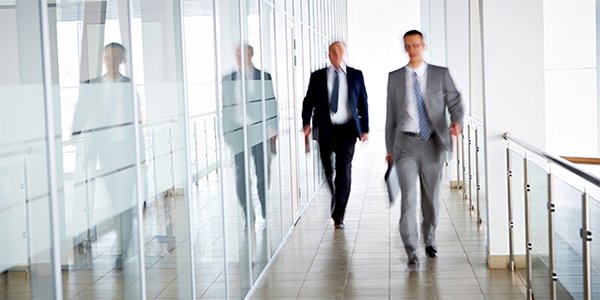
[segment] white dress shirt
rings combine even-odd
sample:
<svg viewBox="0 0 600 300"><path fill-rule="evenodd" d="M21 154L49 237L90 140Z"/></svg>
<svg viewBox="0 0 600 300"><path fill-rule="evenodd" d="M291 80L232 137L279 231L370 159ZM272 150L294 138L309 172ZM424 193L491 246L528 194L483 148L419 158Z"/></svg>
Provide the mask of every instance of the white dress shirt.
<svg viewBox="0 0 600 300"><path fill-rule="evenodd" d="M420 86L422 95L426 96L425 95L427 65L427 64L428 63L422 62L418 67L414 69L407 65L406 68L406 108L405 106L406 112L404 115L408 117L404 120L400 120L400 125L401 131L414 133L418 134L420 130L419 127L419 117L415 94L413 84L414 80L413 77L413 73L416 72Z"/></svg>
<svg viewBox="0 0 600 300"><path fill-rule="evenodd" d="M348 86L346 68L345 64L342 64L340 70L338 70L339 82L339 88L338 109L336 113L330 112L331 120L333 124L343 124L347 123L351 120L352 116L350 113L350 109L348 99ZM327 71L327 85L329 98L329 102L331 102L331 96L333 88L334 82L334 73L336 69L332 66L330 66Z"/></svg>

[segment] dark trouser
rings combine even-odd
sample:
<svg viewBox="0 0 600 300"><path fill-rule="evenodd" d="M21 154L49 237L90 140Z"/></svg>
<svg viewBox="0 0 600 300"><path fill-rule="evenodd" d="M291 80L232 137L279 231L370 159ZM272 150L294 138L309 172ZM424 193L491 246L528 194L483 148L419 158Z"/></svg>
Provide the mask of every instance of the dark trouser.
<svg viewBox="0 0 600 300"><path fill-rule="evenodd" d="M331 209L331 216L335 224L343 223L346 208L351 188L351 175L352 161L355 149L356 137L356 128L353 122L342 125L333 125L332 135L328 138L322 138L319 140L320 154L327 182L332 194ZM335 181L333 177L333 171L332 154L335 153Z"/></svg>
<svg viewBox="0 0 600 300"><path fill-rule="evenodd" d="M257 183L257 189L262 211L262 217L266 218L266 208L265 203L266 195L265 180L267 180L267 185L270 185L270 176L269 171L271 162L270 151L267 152L267 172L265 172L264 165L264 152L263 143L260 143L251 147L251 156L254 161ZM244 152L240 152L235 155L236 183L236 188L239 202L246 216L246 192L245 183L246 179L245 175ZM250 207L250 211L251 221L254 217L254 210L252 204ZM248 203L253 203L249 196Z"/></svg>

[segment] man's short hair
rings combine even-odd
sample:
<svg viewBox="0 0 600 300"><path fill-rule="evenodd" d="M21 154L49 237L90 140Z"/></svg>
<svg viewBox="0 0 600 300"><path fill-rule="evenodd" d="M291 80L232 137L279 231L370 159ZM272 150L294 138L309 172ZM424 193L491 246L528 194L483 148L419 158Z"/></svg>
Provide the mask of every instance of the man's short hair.
<svg viewBox="0 0 600 300"><path fill-rule="evenodd" d="M346 44L342 41L341 40L337 40L332 42L331 42L329 46L328 45L328 49L330 49L335 45L340 44L344 49L346 48Z"/></svg>
<svg viewBox="0 0 600 300"><path fill-rule="evenodd" d="M407 31L404 35L403 38L406 38L408 36L417 35L421 37L421 40L424 40L423 34L420 31L416 30L411 30Z"/></svg>
<svg viewBox="0 0 600 300"><path fill-rule="evenodd" d="M108 44L103 48L106 49L111 48L115 49L119 49L125 56L126 51L124 46L121 44L116 42L112 42Z"/></svg>

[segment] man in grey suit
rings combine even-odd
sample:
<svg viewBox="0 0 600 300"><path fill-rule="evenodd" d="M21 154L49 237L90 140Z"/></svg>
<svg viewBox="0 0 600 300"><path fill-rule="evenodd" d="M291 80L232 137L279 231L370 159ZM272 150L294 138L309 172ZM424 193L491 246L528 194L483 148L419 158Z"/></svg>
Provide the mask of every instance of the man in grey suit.
<svg viewBox="0 0 600 300"><path fill-rule="evenodd" d="M427 64L422 57L425 46L422 33L413 29L404 34L404 46L410 60L408 65L389 74L387 104L386 135L387 162L396 164L401 190L401 207L400 232L408 258L408 265L414 265L418 263L416 252L418 244L417 201L416 179L419 179L421 199L422 222L421 228L427 256L434 259L437 255L437 247L435 239L435 231L438 223L439 205L439 186L446 152L452 149L450 135L459 135L464 111L460 95L455 86L447 68ZM450 125L448 123L446 112L450 114Z"/></svg>

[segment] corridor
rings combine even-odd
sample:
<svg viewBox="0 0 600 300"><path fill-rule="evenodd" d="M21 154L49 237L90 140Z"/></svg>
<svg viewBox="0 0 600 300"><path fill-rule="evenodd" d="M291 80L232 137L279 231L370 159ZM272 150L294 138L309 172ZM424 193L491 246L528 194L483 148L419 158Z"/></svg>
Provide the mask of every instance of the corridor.
<svg viewBox="0 0 600 300"><path fill-rule="evenodd" d="M329 192L324 185L305 211L270 267L257 285L250 299L463 299L526 299L526 291L524 283L520 276L507 270L488 270L485 259L486 233L485 225L479 225L458 191L450 189L448 180L443 180L442 193L442 203L437 234L439 257L432 260L427 258L422 247L418 250L420 262L417 268L408 269L398 229L400 207L398 202L389 208L383 177L385 170L385 147L382 132L373 132L367 144L357 143L353 167L352 190L347 210L344 230L334 230L329 214Z"/></svg>

